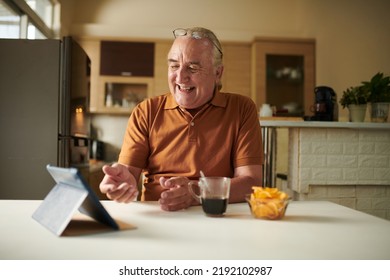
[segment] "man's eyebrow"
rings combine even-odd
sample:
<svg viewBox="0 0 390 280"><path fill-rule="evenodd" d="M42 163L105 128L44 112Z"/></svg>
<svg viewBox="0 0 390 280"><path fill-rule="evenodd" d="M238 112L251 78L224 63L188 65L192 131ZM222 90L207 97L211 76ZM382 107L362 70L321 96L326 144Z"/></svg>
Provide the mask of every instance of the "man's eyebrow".
<svg viewBox="0 0 390 280"><path fill-rule="evenodd" d="M201 65L201 63L197 61L193 61L188 63L190 65ZM169 57L168 62L172 63L176 63L179 62L179 61L175 59L170 58Z"/></svg>
<svg viewBox="0 0 390 280"><path fill-rule="evenodd" d="M171 58L170 59L169 57L168 62L177 62L179 61Z"/></svg>

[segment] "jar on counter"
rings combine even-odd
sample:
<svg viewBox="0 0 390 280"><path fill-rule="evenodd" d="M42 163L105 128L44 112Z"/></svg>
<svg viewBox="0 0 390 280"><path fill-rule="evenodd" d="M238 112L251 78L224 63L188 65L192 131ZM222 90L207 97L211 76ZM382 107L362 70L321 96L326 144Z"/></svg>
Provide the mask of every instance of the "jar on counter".
<svg viewBox="0 0 390 280"><path fill-rule="evenodd" d="M105 102L106 107L112 107L113 105L113 99L111 94L109 92L106 97L106 104Z"/></svg>
<svg viewBox="0 0 390 280"><path fill-rule="evenodd" d="M260 109L259 114L260 117L272 117L273 115L273 111L270 105L271 104L263 104Z"/></svg>

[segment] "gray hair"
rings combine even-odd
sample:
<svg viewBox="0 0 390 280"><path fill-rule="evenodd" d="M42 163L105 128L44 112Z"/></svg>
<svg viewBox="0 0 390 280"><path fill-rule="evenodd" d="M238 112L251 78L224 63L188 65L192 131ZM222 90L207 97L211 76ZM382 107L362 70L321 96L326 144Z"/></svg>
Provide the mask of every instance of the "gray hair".
<svg viewBox="0 0 390 280"><path fill-rule="evenodd" d="M214 54L214 62L216 66L222 65L222 60L223 56L222 51L222 47L220 42L215 33L208 29L201 27L195 27L188 29L193 32L196 31L203 33L213 44Z"/></svg>
<svg viewBox="0 0 390 280"><path fill-rule="evenodd" d="M197 38L198 37L194 37L193 33L199 33L201 38L206 38L210 40L213 45L214 55L214 66L218 66L222 65L222 60L223 56L222 51L222 47L220 42L215 34L215 33L208 29L201 27L193 27L191 28L186 28L186 36L191 36L195 38Z"/></svg>

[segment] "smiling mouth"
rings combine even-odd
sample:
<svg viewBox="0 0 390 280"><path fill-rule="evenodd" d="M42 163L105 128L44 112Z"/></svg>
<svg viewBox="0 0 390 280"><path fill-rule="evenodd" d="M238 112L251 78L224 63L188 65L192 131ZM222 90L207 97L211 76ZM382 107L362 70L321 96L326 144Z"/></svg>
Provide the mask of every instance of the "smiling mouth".
<svg viewBox="0 0 390 280"><path fill-rule="evenodd" d="M188 93L192 92L195 88L196 87L182 86L178 84L177 85L178 89L182 92Z"/></svg>

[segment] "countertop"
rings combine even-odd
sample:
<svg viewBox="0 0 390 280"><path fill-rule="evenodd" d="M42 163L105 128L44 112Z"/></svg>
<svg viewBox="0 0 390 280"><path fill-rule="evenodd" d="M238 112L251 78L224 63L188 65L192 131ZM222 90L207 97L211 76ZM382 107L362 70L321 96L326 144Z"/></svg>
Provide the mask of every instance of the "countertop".
<svg viewBox="0 0 390 280"><path fill-rule="evenodd" d="M295 259L299 260L312 259L365 259L390 259L390 222L334 203L322 201L292 201L283 220L272 221L255 219L250 214L247 203L229 204L224 218L212 218L204 215L200 206L192 207L186 210L174 212L163 212L156 202L134 202L126 205L104 200L103 205L116 220L131 224L138 228L130 230L114 231L90 235L57 237L30 217L42 201L16 200L0 200L0 230L1 234L0 245L0 259L53 259L88 259L95 260L99 259L178 260L200 260L204 259L215 260L255 260L259 259L280 260Z"/></svg>
<svg viewBox="0 0 390 280"><path fill-rule="evenodd" d="M336 121L332 122L324 121L304 121L299 118L260 118L259 120L262 127L268 127L291 128L339 128L362 129L371 129L390 130L390 122L385 123L363 122L340 122Z"/></svg>

